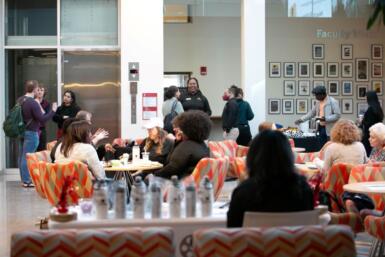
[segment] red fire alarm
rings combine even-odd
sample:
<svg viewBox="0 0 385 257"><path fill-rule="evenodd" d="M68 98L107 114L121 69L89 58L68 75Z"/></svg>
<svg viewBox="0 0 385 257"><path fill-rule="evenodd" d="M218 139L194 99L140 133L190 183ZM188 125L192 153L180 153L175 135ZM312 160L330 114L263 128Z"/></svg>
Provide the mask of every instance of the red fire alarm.
<svg viewBox="0 0 385 257"><path fill-rule="evenodd" d="M201 66L200 69L200 75L204 76L207 75L207 67L205 66Z"/></svg>

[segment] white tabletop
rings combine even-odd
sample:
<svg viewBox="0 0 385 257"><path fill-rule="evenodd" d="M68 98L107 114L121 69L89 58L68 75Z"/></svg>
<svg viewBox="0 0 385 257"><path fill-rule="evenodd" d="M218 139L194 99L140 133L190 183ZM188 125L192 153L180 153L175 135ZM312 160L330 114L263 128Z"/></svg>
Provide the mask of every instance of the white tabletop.
<svg viewBox="0 0 385 257"><path fill-rule="evenodd" d="M385 194L385 181L373 181L371 182L364 182L345 184L343 187L344 190L347 191L355 193L361 193L368 194L366 193L375 194Z"/></svg>

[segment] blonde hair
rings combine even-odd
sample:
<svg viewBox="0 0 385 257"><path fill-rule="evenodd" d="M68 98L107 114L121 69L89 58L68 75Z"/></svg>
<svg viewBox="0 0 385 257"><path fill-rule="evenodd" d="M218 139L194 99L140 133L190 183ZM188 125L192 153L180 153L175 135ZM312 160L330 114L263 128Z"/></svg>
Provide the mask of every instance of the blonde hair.
<svg viewBox="0 0 385 257"><path fill-rule="evenodd" d="M166 139L166 133L163 129L159 127L155 127L157 131L158 134L157 138L158 137L159 144L156 150L156 154L160 155L161 154L164 142ZM155 142L148 137L147 136L144 148L144 149L147 153L149 149L150 150L155 143Z"/></svg>
<svg viewBox="0 0 385 257"><path fill-rule="evenodd" d="M382 143L385 143L385 126L384 124L379 122L373 125L369 128L370 135L375 137L379 139Z"/></svg>
<svg viewBox="0 0 385 257"><path fill-rule="evenodd" d="M349 145L361 140L361 133L359 129L354 123L353 121L349 120L341 119L332 127L331 134L331 141L338 143L341 143L345 145Z"/></svg>

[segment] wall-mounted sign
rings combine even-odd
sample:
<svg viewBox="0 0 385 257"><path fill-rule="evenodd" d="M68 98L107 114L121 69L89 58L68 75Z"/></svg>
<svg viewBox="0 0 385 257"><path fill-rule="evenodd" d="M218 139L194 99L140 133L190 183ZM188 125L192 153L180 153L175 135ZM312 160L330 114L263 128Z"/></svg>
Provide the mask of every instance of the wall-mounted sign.
<svg viewBox="0 0 385 257"><path fill-rule="evenodd" d="M200 75L204 76L207 75L207 67L205 66L201 66L200 69Z"/></svg>
<svg viewBox="0 0 385 257"><path fill-rule="evenodd" d="M148 120L153 117L157 117L157 93L143 93L142 96L142 120Z"/></svg>

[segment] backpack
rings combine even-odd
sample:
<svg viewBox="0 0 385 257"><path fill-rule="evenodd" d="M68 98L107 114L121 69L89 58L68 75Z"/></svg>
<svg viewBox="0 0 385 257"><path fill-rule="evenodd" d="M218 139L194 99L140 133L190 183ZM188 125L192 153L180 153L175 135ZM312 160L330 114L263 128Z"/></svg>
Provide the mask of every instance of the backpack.
<svg viewBox="0 0 385 257"><path fill-rule="evenodd" d="M164 130L165 130L169 133L173 133L173 131L172 120L179 114L175 111L178 100L177 102L177 99L173 104L171 110L171 112L164 117Z"/></svg>
<svg viewBox="0 0 385 257"><path fill-rule="evenodd" d="M17 102L13 108L11 109L4 122L3 123L3 128L5 135L11 138L15 138L19 137L23 135L26 127L23 118L22 111L22 107L23 103L27 100L26 99L25 97L21 102Z"/></svg>

